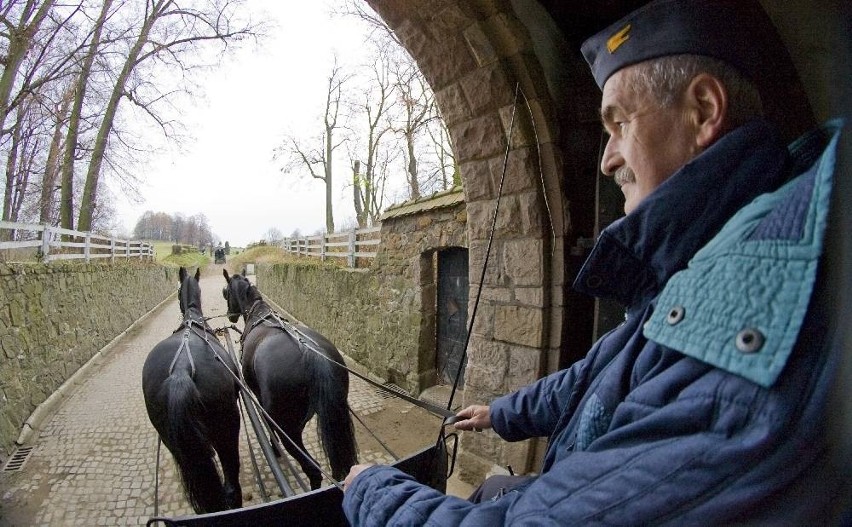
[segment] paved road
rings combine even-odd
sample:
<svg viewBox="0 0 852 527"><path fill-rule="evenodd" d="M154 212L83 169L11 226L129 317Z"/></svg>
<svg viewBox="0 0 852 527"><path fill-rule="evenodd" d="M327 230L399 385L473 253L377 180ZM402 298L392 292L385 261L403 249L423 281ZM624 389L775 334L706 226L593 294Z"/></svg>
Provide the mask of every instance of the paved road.
<svg viewBox="0 0 852 527"><path fill-rule="evenodd" d="M146 356L155 344L173 332L181 322L177 299L172 297L133 328L110 351L101 364L93 368L44 423L31 445L32 451L19 471L0 473L0 526L69 526L142 525L155 514L155 478L158 438L148 419L141 390L141 369ZM368 384L354 377L350 392L350 407L369 422L370 416L390 416L396 425L391 439L392 449L408 449L419 441L423 447L434 441L440 421L401 401L384 397ZM159 466L158 514L171 517L193 513L182 495L169 452L162 448ZM224 282L220 266L208 266L201 279L203 311L206 316L223 315L227 310L221 292ZM262 503L252 471L247 438L244 425L241 448L243 489L245 505ZM390 462L393 458L357 426L361 462ZM323 459L312 423L304 435L307 448L318 460ZM471 487L455 481L449 492L466 496ZM269 489L276 488L267 468L262 478ZM226 318L210 320L213 327L227 326ZM402 456L412 451L396 451ZM387 442L377 429L379 438Z"/></svg>

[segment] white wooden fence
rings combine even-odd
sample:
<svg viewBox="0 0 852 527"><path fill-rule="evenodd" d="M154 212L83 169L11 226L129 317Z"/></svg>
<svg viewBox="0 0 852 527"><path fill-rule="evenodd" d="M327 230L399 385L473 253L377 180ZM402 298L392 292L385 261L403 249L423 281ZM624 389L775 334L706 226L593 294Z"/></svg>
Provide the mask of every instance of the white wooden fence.
<svg viewBox="0 0 852 527"><path fill-rule="evenodd" d="M356 268L357 258L373 258L377 255L375 248L380 242L380 238L375 234L382 230L380 226L362 229L354 229L344 232L294 238L285 238L281 244L285 251L292 253L306 256L317 257L323 260L327 258L346 258L349 268Z"/></svg>
<svg viewBox="0 0 852 527"><path fill-rule="evenodd" d="M154 258L154 249L152 245L144 242L111 238L87 232L83 232L44 225L0 221L0 251L6 251L14 255L29 255L44 262L82 259L88 262L94 259L109 258L112 262L117 258ZM2 241L10 238L13 241Z"/></svg>

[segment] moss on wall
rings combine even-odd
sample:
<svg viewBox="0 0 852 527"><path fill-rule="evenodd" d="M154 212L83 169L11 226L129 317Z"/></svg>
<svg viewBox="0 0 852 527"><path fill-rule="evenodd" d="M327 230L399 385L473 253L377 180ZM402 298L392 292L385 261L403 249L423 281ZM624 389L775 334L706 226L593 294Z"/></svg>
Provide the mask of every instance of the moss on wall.
<svg viewBox="0 0 852 527"><path fill-rule="evenodd" d="M0 264L0 445L4 458L10 454L21 427L32 411L105 345L172 293L177 279L177 269L141 262L125 262L110 264L56 262L49 264Z"/></svg>

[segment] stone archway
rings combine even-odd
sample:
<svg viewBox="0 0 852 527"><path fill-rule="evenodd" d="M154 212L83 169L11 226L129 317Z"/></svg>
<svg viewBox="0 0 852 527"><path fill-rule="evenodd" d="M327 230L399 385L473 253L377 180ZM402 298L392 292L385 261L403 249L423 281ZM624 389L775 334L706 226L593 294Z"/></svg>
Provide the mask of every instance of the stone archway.
<svg viewBox="0 0 852 527"><path fill-rule="evenodd" d="M464 404L482 403L527 384L571 361L561 343L570 336L585 350L590 339L590 316L579 316L576 329L563 327L568 311L591 312L591 306L565 308L567 290L580 253L573 249L577 238L592 237L594 217L595 154L600 136L596 111L580 117L575 111L564 113L549 91L548 70L539 59L540 47L510 2L453 0L418 2L399 0L367 0L395 32L418 63L434 92L451 134L464 185L468 217L471 299L475 298L486 256L504 162L505 178L482 288L482 297L470 342ZM535 470L536 442L508 445L496 439L462 438L461 476L476 482L495 465L512 465L518 471ZM576 86L559 83L561 93L591 101L595 109L594 84L586 77L577 76ZM558 57L551 70L583 67L576 57ZM566 118L586 126L570 126L571 134L560 134ZM515 119L508 158L505 139L514 115ZM580 222L572 225L568 200L574 203ZM589 158L587 163L563 163L563 159ZM576 188L565 186L585 179L589 182ZM571 155L574 149L583 150L583 156ZM516 83L521 92L516 100Z"/></svg>

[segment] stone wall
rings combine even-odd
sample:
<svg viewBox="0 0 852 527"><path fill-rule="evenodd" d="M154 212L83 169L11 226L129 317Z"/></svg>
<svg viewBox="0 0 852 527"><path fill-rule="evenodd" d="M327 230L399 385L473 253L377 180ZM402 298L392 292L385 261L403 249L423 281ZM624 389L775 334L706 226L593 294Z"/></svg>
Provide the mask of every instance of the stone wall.
<svg viewBox="0 0 852 527"><path fill-rule="evenodd" d="M369 369L374 375L416 394L435 383L435 316L434 253L442 248L466 246L466 214L460 188L432 198L402 205L389 210L382 219L381 241L374 262L368 270L351 270L307 260L303 263L285 264L261 264L256 267L257 285L261 292L297 319L319 331L337 345L339 349Z"/></svg>
<svg viewBox="0 0 852 527"><path fill-rule="evenodd" d="M0 458L7 458L24 423L33 410L105 345L127 328L136 320L174 292L178 281L177 270L149 263L127 262L112 264L88 264L56 262L49 264L0 264L0 450Z"/></svg>

